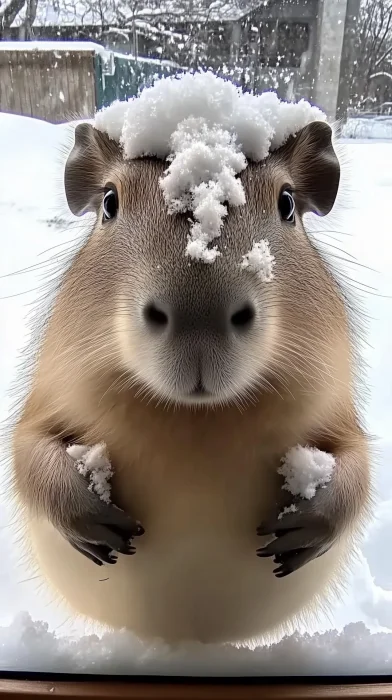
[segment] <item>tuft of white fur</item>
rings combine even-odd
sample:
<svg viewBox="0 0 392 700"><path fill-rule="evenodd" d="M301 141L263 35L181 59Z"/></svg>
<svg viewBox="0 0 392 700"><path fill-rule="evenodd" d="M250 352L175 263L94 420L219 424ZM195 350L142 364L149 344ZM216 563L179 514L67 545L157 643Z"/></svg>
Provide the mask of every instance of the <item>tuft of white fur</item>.
<svg viewBox="0 0 392 700"><path fill-rule="evenodd" d="M99 443L92 446L88 446L75 444L68 447L66 451L75 461L76 468L81 475L89 479L89 490L98 495L101 500L108 504L111 503L111 491L110 480L113 475L113 470L108 457L105 443Z"/></svg>
<svg viewBox="0 0 392 700"><path fill-rule="evenodd" d="M304 100L294 103L282 102L273 91L255 95L245 93L229 81L216 76L210 70L160 78L152 87L144 89L139 96L123 102L117 101L96 114L94 126L122 145L124 156L128 160L150 155L169 160L170 164L160 182L169 213L191 212L193 216L185 254L195 260L213 263L221 254L216 245L210 246L220 235L228 205L240 206L245 204L245 192L237 175L246 168L248 158L256 163L264 160L270 152L280 147L293 135L312 121L325 121L327 116ZM244 258L242 267L260 274L265 282L272 280L271 259L267 272L260 242Z"/></svg>
<svg viewBox="0 0 392 700"><path fill-rule="evenodd" d="M305 447L298 445L289 450L282 460L282 465L277 472L285 477L285 482L282 488L297 496L307 499L314 497L317 488L323 488L331 479L335 463L335 459L333 455L312 447Z"/></svg>

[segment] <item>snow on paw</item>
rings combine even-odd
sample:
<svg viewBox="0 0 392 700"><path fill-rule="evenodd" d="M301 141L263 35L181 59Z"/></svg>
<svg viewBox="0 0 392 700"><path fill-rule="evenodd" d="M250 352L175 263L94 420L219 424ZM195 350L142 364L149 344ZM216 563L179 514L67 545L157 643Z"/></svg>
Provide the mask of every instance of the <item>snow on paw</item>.
<svg viewBox="0 0 392 700"><path fill-rule="evenodd" d="M132 555L137 552L132 538L144 535L144 529L139 521L135 520L111 503L111 491L110 480L113 475L113 471L104 442L93 446L75 444L68 447L67 452L74 461L75 467L79 474L85 478L88 496L85 500L79 516L59 527L63 535L76 550L98 565L105 563L115 564L117 560L116 554Z"/></svg>
<svg viewBox="0 0 392 700"><path fill-rule="evenodd" d="M298 446L291 449L282 460L282 465L277 472L286 478L282 488L293 495L292 503L283 507L257 528L258 536L276 536L273 540L263 547L257 549L257 554L260 558L273 557L278 567L273 571L278 578L286 576L328 551L334 543L338 535L338 528L331 501L331 494L333 490L333 470L336 458L315 448Z"/></svg>

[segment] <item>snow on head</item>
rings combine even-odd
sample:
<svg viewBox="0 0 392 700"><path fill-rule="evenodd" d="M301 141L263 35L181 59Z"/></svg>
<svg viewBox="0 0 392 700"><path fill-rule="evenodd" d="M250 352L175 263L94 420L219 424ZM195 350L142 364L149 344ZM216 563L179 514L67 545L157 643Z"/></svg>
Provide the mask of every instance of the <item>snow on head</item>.
<svg viewBox="0 0 392 700"><path fill-rule="evenodd" d="M237 206L245 204L245 193L241 182L236 176L246 168L247 159L258 162L266 158L270 152L282 146L288 138L312 121L325 121L326 117L319 109L302 100L298 104L281 102L275 93L268 92L258 95L243 92L229 81L218 77L209 71L162 78L151 87L144 89L138 97L122 102L118 101L96 114L94 126L122 145L124 156L127 160L151 155L171 162L160 182L169 213L190 212L194 215L185 253L190 257L210 264L221 254L216 245L211 245L220 235L228 205ZM254 245L251 252L244 256L241 267L260 274L264 281L272 279L272 259L267 240Z"/></svg>
<svg viewBox="0 0 392 700"><path fill-rule="evenodd" d="M190 257L212 263L219 254L216 247L209 249L208 244L219 235L227 209L222 203L226 201L233 205L245 204L245 195L241 182L234 176L246 168L246 159L236 143L234 138L227 130L214 126L210 127L205 119L191 117L182 122L170 138L173 156L169 156L171 162L161 183L164 197L170 213L192 211L196 222L192 224L186 252Z"/></svg>
<svg viewBox="0 0 392 700"><path fill-rule="evenodd" d="M335 459L333 455L311 447L304 447L299 445L290 449L282 460L282 465L277 472L285 477L285 483L282 488L293 494L303 498L310 499L314 497L317 488L324 487L331 479L335 463Z"/></svg>

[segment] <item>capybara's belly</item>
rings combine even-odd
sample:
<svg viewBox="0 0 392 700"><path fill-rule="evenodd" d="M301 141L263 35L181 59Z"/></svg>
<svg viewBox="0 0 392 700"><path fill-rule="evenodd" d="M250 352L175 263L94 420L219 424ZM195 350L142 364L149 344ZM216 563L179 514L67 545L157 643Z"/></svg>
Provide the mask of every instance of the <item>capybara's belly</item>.
<svg viewBox="0 0 392 700"><path fill-rule="evenodd" d="M233 491L218 490L205 500L195 482L188 490L184 487L173 493L171 502L166 490L164 499L156 499L154 510L142 521L147 533L136 540L137 552L132 556L119 555L117 564L99 567L73 549L47 521L34 521L29 524L35 556L41 572L63 598L79 613L116 628L127 627L142 638L162 638L169 642L196 640L204 642L244 642L251 639L267 637L283 625L294 620L297 614L306 610L316 612L319 603L328 593L330 585L339 581L349 541L342 539L326 554L283 579L277 579L273 574L274 562L270 559L259 559L255 550L266 541L256 536L256 527L266 513L275 488L264 488L260 498L247 483L246 491L239 487L236 497Z"/></svg>

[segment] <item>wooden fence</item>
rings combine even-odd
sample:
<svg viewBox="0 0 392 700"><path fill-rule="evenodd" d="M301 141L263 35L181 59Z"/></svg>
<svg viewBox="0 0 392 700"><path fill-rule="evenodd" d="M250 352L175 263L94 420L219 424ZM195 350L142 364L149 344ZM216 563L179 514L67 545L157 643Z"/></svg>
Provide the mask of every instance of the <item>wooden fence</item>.
<svg viewBox="0 0 392 700"><path fill-rule="evenodd" d="M70 48L66 50L30 48L22 50L15 41L15 47L3 49L0 41L0 111L43 119L55 123L62 122L76 117L87 118L94 115L96 104L96 71L94 50L76 50Z"/></svg>

